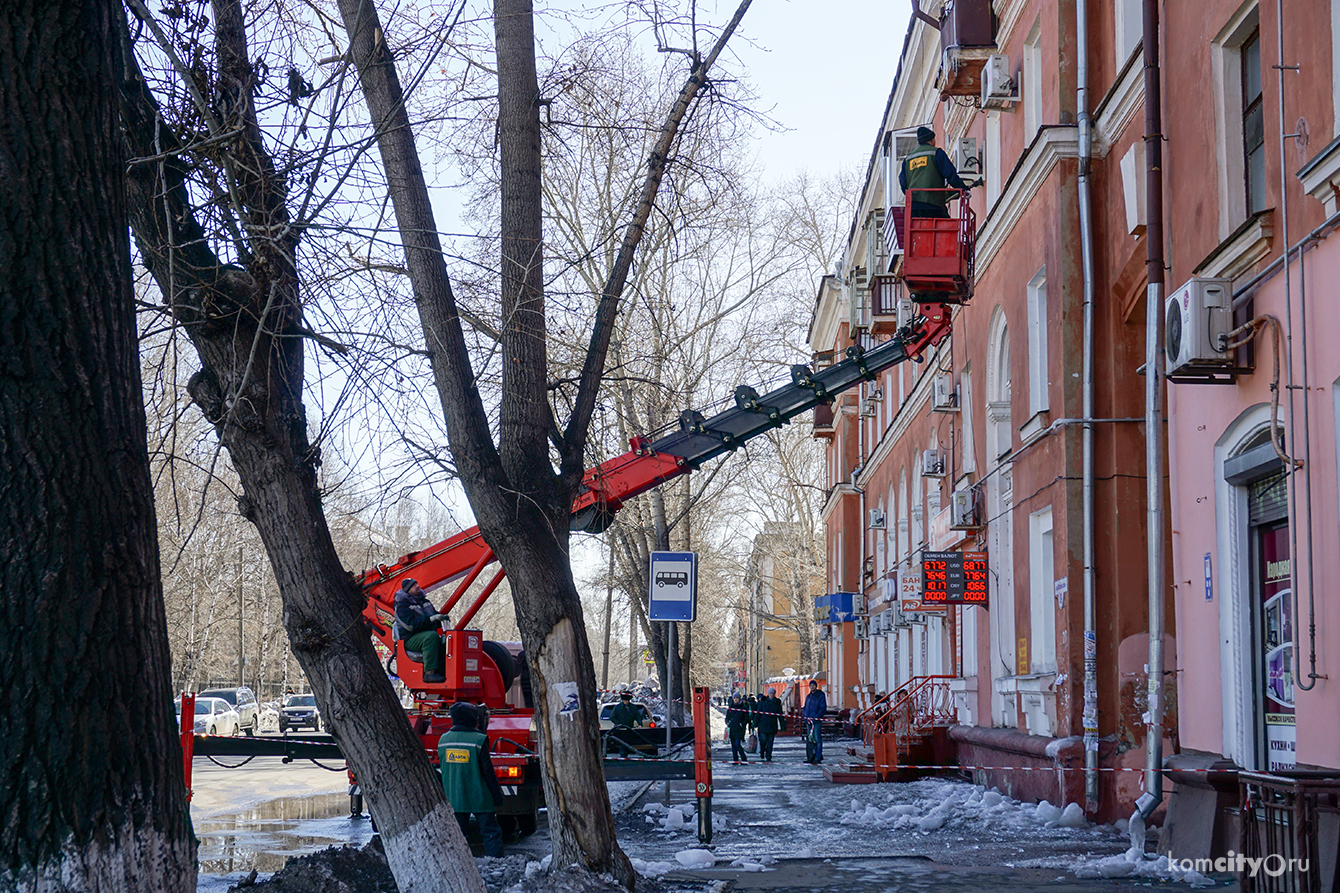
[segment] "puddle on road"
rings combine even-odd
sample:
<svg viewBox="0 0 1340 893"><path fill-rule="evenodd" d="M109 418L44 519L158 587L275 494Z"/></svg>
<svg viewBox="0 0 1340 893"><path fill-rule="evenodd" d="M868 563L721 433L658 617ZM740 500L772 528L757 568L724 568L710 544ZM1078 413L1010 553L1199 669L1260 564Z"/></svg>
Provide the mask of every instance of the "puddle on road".
<svg viewBox="0 0 1340 893"><path fill-rule="evenodd" d="M346 794L335 793L303 798L291 798L265 802L235 814L210 818L195 825L194 830L200 842L198 853L199 871L208 874L224 874L249 871L272 872L280 870L289 858L321 850L334 845L352 844L361 846L372 837L371 820L365 815L357 819L349 817L349 799Z"/></svg>

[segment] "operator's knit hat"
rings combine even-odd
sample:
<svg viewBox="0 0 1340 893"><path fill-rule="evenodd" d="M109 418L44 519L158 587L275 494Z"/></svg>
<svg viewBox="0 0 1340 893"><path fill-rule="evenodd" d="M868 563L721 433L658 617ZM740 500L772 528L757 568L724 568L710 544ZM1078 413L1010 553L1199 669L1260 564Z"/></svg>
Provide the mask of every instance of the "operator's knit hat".
<svg viewBox="0 0 1340 893"><path fill-rule="evenodd" d="M931 142L935 139L935 133L930 127L922 126L916 130L916 136L919 144L925 144Z"/></svg>

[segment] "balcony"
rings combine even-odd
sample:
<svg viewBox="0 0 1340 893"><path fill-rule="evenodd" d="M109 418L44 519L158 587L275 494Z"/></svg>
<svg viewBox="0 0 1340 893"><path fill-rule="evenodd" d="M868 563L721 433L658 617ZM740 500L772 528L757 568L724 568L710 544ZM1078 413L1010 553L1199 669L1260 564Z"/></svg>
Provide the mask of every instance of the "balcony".
<svg viewBox="0 0 1340 893"><path fill-rule="evenodd" d="M898 307L900 294L897 277L888 274L874 276L871 281L872 334L881 335L896 333L908 320L900 320Z"/></svg>
<svg viewBox="0 0 1340 893"><path fill-rule="evenodd" d="M943 62L938 85L942 102L952 96L964 96L977 97L981 96L982 72L988 57L996 52L993 17L991 0L949 0L942 14L940 28Z"/></svg>
<svg viewBox="0 0 1340 893"><path fill-rule="evenodd" d="M819 439L833 439L835 435L835 415L831 404L818 404L813 411L813 428L812 437Z"/></svg>

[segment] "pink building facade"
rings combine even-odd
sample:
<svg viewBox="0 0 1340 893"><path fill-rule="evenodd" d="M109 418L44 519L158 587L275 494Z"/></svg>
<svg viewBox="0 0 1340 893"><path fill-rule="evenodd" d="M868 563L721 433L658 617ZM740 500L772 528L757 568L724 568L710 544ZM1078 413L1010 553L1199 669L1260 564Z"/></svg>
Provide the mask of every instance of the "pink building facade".
<svg viewBox="0 0 1340 893"><path fill-rule="evenodd" d="M1326 3L1281 7L1276 4L1213 2L1193 9L1165 5L1166 63L1165 83L1204 83L1204 96L1194 101L1171 89L1165 97L1166 191L1170 298L1182 286L1223 288L1225 310L1174 313L1219 330L1247 326L1241 347L1221 357L1211 347L1202 366L1187 364L1168 387L1168 458L1172 547L1169 578L1175 604L1182 672L1177 676L1182 751L1166 761L1176 785L1164 842L1176 853L1218 855L1237 846L1237 768L1285 775L1297 769L1340 772L1340 606L1326 582L1340 579L1337 425L1340 420L1340 306L1331 295L1340 276L1340 237L1335 232L1340 166L1337 80L1340 76L1340 8ZM1327 838L1334 863L1337 831L1332 821Z"/></svg>

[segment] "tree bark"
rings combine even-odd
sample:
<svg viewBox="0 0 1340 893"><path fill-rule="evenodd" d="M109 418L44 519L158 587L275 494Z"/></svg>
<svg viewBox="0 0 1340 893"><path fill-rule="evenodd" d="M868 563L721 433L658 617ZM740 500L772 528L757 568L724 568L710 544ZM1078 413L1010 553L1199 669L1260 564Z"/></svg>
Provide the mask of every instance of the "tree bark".
<svg viewBox="0 0 1340 893"><path fill-rule="evenodd" d="M195 215L178 153L180 144L159 111L129 53L122 89L122 117L128 155L132 161L129 186L132 224L143 259L178 322L184 325L203 366L192 378L188 390L228 450L243 488L238 510L258 528L284 604L283 621L296 658L309 679L325 722L360 781L381 834L390 867L401 891L484 890L483 882L423 748L386 679L360 615L366 599L340 564L323 511L317 476L320 453L309 441L302 397L304 349L296 262L300 229L289 217L286 185L263 144L252 101L258 73L250 61L239 0L219 0L215 4L218 106L228 113L216 126L239 134L221 155L233 211L247 235L245 269L223 263Z"/></svg>
<svg viewBox="0 0 1340 893"><path fill-rule="evenodd" d="M196 843L189 826L181 754L171 719L170 658L163 603L132 301L124 183L116 121L119 3L23 2L0 5L0 528L5 586L1 612L11 638L0 654L0 685L7 703L0 753L6 777L0 788L0 888L19 891L193 891L196 884Z"/></svg>

